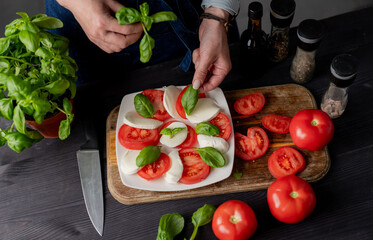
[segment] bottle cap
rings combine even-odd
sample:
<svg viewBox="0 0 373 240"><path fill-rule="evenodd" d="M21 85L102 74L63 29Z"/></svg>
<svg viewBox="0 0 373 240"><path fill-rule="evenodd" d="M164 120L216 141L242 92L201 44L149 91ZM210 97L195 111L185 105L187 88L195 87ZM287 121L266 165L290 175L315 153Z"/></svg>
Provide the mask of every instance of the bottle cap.
<svg viewBox="0 0 373 240"><path fill-rule="evenodd" d="M263 15L263 7L261 3L256 1L251 3L250 3L248 7L248 11L249 15L250 18L256 20L261 19L261 18Z"/></svg>
<svg viewBox="0 0 373 240"><path fill-rule="evenodd" d="M294 0L272 0L270 5L271 9L271 13L270 15L272 24L279 27L285 27L290 26L291 23L293 19L295 10L296 4Z"/></svg>
<svg viewBox="0 0 373 240"><path fill-rule="evenodd" d="M356 58L350 54L341 54L333 58L330 69L332 75L331 82L333 82L336 86L341 87L346 87L350 86L353 82L356 76L357 72L357 62L358 62Z"/></svg>
<svg viewBox="0 0 373 240"><path fill-rule="evenodd" d="M308 19L301 22L298 27L297 34L299 39L303 42L308 44L312 44L316 43L320 41L322 37L324 32L324 28L322 24L318 21L313 19Z"/></svg>

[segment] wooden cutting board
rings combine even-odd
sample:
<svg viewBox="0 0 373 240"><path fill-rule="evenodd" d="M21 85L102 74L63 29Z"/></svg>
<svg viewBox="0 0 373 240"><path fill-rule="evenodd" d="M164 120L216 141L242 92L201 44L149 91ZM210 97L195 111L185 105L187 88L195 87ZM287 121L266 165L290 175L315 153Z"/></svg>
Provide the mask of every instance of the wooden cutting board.
<svg viewBox="0 0 373 240"><path fill-rule="evenodd" d="M268 170L267 163L268 158L273 151L282 146L292 146L302 153L306 160L307 164L306 169L298 175L309 182L314 182L319 180L325 176L330 167L330 160L327 148L317 151L310 151L297 148L293 143L289 134L278 134L272 133L266 130L270 141L269 149L264 156L252 162L241 160L235 156L233 171L230 177L220 182L200 188L185 191L165 192L159 192L140 190L127 187L121 181L117 165L115 139L116 135L116 125L119 108L119 106L112 110L107 119L106 133L107 137L107 177L109 190L114 198L120 202L127 205L196 197L214 195L265 189L275 180ZM299 111L303 109L317 108L314 98L310 92L302 86L294 84L281 85L224 92L226 98L230 109L235 132L239 132L246 135L247 128L254 126L262 127L261 122L262 117L267 114L277 114L292 117ZM261 111L253 116L242 116L235 112L233 105L236 100L246 95L261 92L265 97L266 101L265 105ZM242 178L237 179L232 175L236 172L243 173Z"/></svg>

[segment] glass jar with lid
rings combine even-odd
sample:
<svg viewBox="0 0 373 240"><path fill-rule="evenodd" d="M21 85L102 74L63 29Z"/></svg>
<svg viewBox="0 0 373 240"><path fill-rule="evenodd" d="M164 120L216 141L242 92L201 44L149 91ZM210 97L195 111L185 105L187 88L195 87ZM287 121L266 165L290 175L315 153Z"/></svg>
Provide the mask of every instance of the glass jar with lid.
<svg viewBox="0 0 373 240"><path fill-rule="evenodd" d="M324 31L323 25L319 21L312 19L308 19L301 22L298 27L297 32L297 49L290 68L290 75L292 79L296 82L301 83L307 83L312 79L315 67L315 55Z"/></svg>
<svg viewBox="0 0 373 240"><path fill-rule="evenodd" d="M335 57L332 61L330 69L330 85L328 89L325 93L322 99L321 105L321 109L329 115L332 119L341 116L345 110L348 100L348 88L354 81L356 77L357 71L357 59L350 54L342 54Z"/></svg>
<svg viewBox="0 0 373 240"><path fill-rule="evenodd" d="M271 32L268 38L268 55L269 59L273 62L279 62L283 60L288 56L289 48L289 33L290 25L293 19L296 5L294 0L272 0L270 5L271 11L270 9L271 28Z"/></svg>

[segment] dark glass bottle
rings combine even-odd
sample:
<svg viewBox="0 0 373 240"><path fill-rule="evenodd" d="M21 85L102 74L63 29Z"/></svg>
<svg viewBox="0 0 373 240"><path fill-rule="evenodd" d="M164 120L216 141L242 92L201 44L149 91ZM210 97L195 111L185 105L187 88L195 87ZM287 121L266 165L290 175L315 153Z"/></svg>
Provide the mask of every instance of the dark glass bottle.
<svg viewBox="0 0 373 240"><path fill-rule="evenodd" d="M263 5L259 2L251 2L248 7L248 15L249 17L248 28L242 33L240 41L240 73L248 79L256 79L263 75L266 68L266 34L262 30L261 23L261 19L263 15Z"/></svg>

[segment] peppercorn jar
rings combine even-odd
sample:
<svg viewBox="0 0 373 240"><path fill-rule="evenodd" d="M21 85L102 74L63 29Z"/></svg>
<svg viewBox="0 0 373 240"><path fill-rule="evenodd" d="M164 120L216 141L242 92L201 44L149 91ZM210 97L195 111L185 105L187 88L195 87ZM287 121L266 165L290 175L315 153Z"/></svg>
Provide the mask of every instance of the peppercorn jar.
<svg viewBox="0 0 373 240"><path fill-rule="evenodd" d="M301 83L307 83L312 79L316 64L315 61L316 52L321 40L324 31L323 26L319 21L312 19L308 19L301 22L298 27L297 32L297 48L296 53L292 61L290 69L290 75L292 79L296 82Z"/></svg>
<svg viewBox="0 0 373 240"><path fill-rule="evenodd" d="M325 93L322 99L321 106L321 110L328 114L332 119L336 118L342 115L347 105L348 99L348 88L354 81L356 77L357 71L357 59L353 56L349 54L342 54L335 57L332 61L330 69L330 85L328 89Z"/></svg>
<svg viewBox="0 0 373 240"><path fill-rule="evenodd" d="M288 56L289 48L289 35L290 25L293 19L296 5L294 0L272 0L270 6L271 10L270 11L271 28L271 32L268 38L268 57L270 61L275 62L279 62L283 60Z"/></svg>

